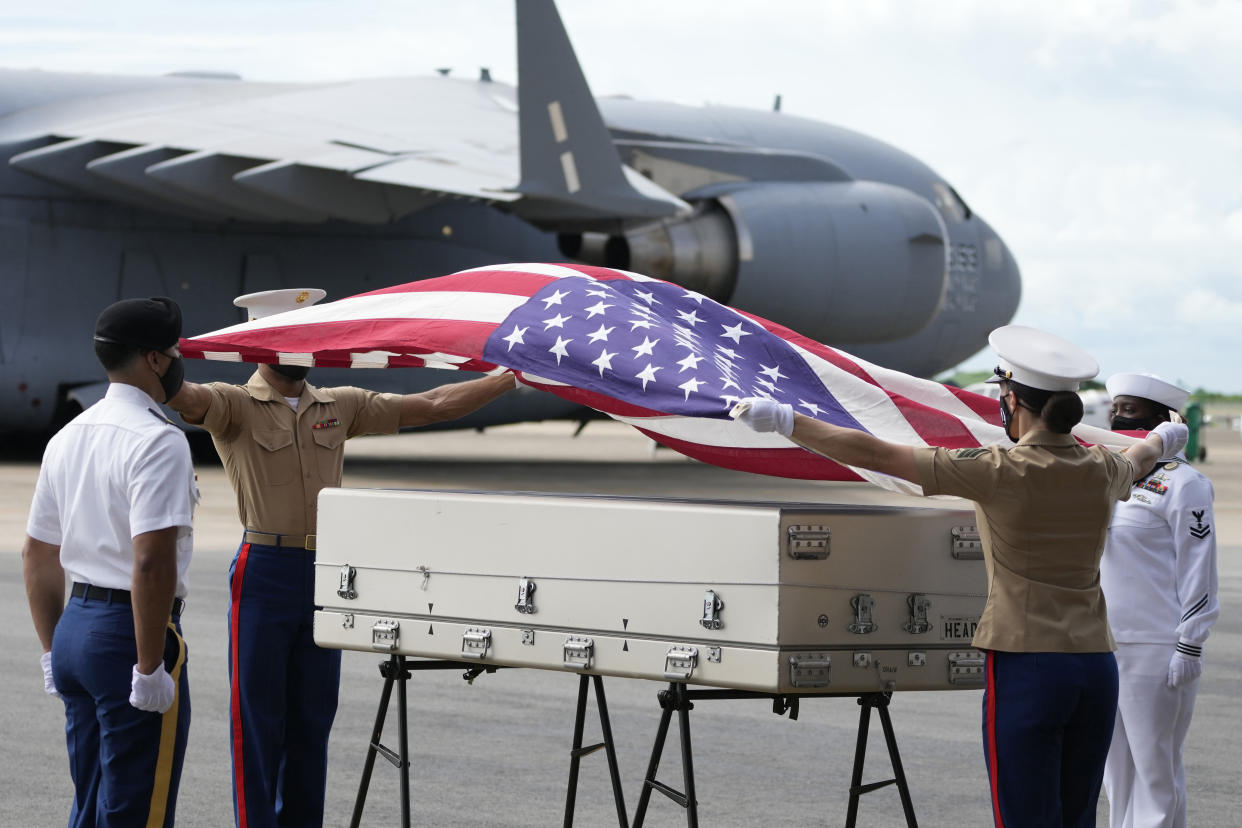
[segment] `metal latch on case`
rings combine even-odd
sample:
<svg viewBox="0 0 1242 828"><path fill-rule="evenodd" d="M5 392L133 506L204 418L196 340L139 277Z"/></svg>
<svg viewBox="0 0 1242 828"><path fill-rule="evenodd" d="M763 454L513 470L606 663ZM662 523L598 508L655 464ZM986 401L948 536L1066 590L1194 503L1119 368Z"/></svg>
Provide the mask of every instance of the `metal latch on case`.
<svg viewBox="0 0 1242 828"><path fill-rule="evenodd" d="M372 625L372 649L383 651L392 651L397 648L399 637L399 622L391 619L380 619Z"/></svg>
<svg viewBox="0 0 1242 828"><path fill-rule="evenodd" d="M519 613L528 614L533 614L537 611L534 602L534 594L536 590L536 584L532 579L524 577L519 580L517 604L516 602L515 608Z"/></svg>
<svg viewBox="0 0 1242 828"><path fill-rule="evenodd" d="M487 628L479 628L467 627L463 633L461 655L465 658L477 660L482 660L486 655L491 643L491 631Z"/></svg>
<svg viewBox="0 0 1242 828"><path fill-rule="evenodd" d="M702 616L700 623L705 629L714 630L719 630L723 625L720 614L724 607L724 601L712 590L707 590L703 599Z"/></svg>
<svg viewBox="0 0 1242 828"><path fill-rule="evenodd" d="M696 647L682 646L674 646L669 648L666 657L664 676L672 681L684 681L690 677L697 665L698 651Z"/></svg>
<svg viewBox="0 0 1242 828"><path fill-rule="evenodd" d="M830 552L830 529L825 525L799 525L789 525L787 532L786 544L788 555L795 559L807 559L822 560L827 558Z"/></svg>
<svg viewBox="0 0 1242 828"><path fill-rule="evenodd" d="M850 599L850 604L854 611L854 621L847 625L847 630L854 634L868 634L878 629L878 625L872 620L872 613L875 603L870 594L860 593Z"/></svg>
<svg viewBox="0 0 1242 828"><path fill-rule="evenodd" d="M814 652L806 653L791 653L788 658L790 673L790 684L797 688L810 688L825 687L829 685L830 679L831 658L828 653Z"/></svg>
<svg viewBox="0 0 1242 828"><path fill-rule="evenodd" d="M922 634L930 631L932 626L927 617L928 610L932 603L925 594L913 593L908 596L907 601L910 613L909 619L903 626L908 633L915 634Z"/></svg>
<svg viewBox="0 0 1242 828"><path fill-rule="evenodd" d="M356 574L356 570L352 566L346 565L342 565L339 571L339 582L337 594L340 598L350 600L357 598L357 594L354 584Z"/></svg>
<svg viewBox="0 0 1242 828"><path fill-rule="evenodd" d="M563 666L569 669L582 670L588 669L592 666L594 641L588 637L568 636L565 641L563 648Z"/></svg>
<svg viewBox="0 0 1242 828"><path fill-rule="evenodd" d="M982 686L985 682L985 657L982 652L975 650L950 652L947 657L949 683L956 685L975 685Z"/></svg>
<svg viewBox="0 0 1242 828"><path fill-rule="evenodd" d="M959 560L981 560L983 556L982 542L976 525L965 525L952 527L951 533L952 537L952 557Z"/></svg>

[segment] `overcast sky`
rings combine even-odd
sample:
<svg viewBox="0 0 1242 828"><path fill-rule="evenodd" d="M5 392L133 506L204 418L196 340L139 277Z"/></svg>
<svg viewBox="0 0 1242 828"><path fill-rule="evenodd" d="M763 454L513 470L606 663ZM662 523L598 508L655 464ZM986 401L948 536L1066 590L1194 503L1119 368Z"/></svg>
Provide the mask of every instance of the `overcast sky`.
<svg viewBox="0 0 1242 828"><path fill-rule="evenodd" d="M936 0L929 2L751 0L562 0L558 5L594 92L692 104L717 103L767 109L780 92L784 111L866 132L911 153L939 172L1006 239L1022 270L1025 292L1014 321L1054 330L1087 348L1100 361L1103 373L1144 369L1197 388L1242 393L1242 0L1163 2ZM299 0L62 2L7 4L0 24L0 64L10 68L150 74L187 69L233 71L248 79L297 81L428 74L439 66L471 78L484 65L500 80L516 80L513 8L508 0L303 2ZM964 367L989 368L993 357L981 353Z"/></svg>

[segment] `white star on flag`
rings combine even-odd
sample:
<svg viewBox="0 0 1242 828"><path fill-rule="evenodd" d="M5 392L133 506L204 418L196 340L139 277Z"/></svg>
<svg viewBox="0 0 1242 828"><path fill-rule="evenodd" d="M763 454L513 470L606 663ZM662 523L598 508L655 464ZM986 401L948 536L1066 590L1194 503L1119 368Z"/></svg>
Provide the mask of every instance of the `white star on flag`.
<svg viewBox="0 0 1242 828"><path fill-rule="evenodd" d="M553 327L563 328L565 322L572 318L571 317L558 314L557 316L550 319L543 320L545 327L545 331Z"/></svg>
<svg viewBox="0 0 1242 828"><path fill-rule="evenodd" d="M558 335L556 343L547 351L556 355L558 366L562 357L567 357L568 353L565 349L566 345L573 341L572 339L564 339Z"/></svg>
<svg viewBox="0 0 1242 828"><path fill-rule="evenodd" d="M688 399L690 393L693 392L697 393L699 386L705 384L702 382L692 377L692 378L681 384L677 387L685 391L685 399Z"/></svg>
<svg viewBox="0 0 1242 828"><path fill-rule="evenodd" d="M611 358L618 354L607 352L606 349L602 349L600 355L590 364L597 366L599 370L599 374L602 378L605 368L612 371Z"/></svg>
<svg viewBox="0 0 1242 828"><path fill-rule="evenodd" d="M563 298L569 295L569 293L560 291L558 287L553 294L541 300L545 305L545 310L549 308L554 304L558 305L562 304Z"/></svg>
<svg viewBox="0 0 1242 828"><path fill-rule="evenodd" d="M523 338L529 326L527 327L521 327L515 326L513 331L507 336L502 339L509 343L508 350L511 350L514 344L524 344Z"/></svg>
<svg viewBox="0 0 1242 828"><path fill-rule="evenodd" d="M608 341L608 336L614 329L614 327L606 327L601 323L600 327L595 331L587 335L591 343L601 341Z"/></svg>
<svg viewBox="0 0 1242 828"><path fill-rule="evenodd" d="M661 366L654 366L650 363L634 377L642 380L642 387L645 392L648 382L655 381L655 373L663 367Z"/></svg>
<svg viewBox="0 0 1242 828"><path fill-rule="evenodd" d="M613 304L605 304L602 300L593 306L592 306L585 309L588 314L587 319L593 318L596 315L603 315L607 308L613 307Z"/></svg>
<svg viewBox="0 0 1242 828"><path fill-rule="evenodd" d="M635 351L635 358L642 355L653 356L653 348L660 340L652 340L648 337L644 337L644 341L640 345L632 347L631 350Z"/></svg>
<svg viewBox="0 0 1242 828"><path fill-rule="evenodd" d="M743 323L740 322L733 326L726 326L722 325L724 332L719 336L731 339L736 343L740 344L742 337L751 335L750 331L743 331L742 328Z"/></svg>

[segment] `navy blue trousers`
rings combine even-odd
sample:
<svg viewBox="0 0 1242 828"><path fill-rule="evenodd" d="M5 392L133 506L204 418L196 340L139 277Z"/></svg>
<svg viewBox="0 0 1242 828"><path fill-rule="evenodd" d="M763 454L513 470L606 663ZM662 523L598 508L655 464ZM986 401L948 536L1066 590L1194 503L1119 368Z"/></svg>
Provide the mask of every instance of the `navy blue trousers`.
<svg viewBox="0 0 1242 828"><path fill-rule="evenodd" d="M994 823L997 828L1081 828L1095 825L1097 803L1113 730L1118 694L1118 671L1113 653L1015 653L988 651L987 656L987 680L983 703L983 739L992 796Z"/></svg>
<svg viewBox="0 0 1242 828"><path fill-rule="evenodd" d="M318 826L322 825L327 769L327 743L337 706L341 651L316 647L313 638L314 552L242 543L230 567L229 651L231 746L235 821L240 828L273 828L277 826Z"/></svg>
<svg viewBox="0 0 1242 828"><path fill-rule="evenodd" d="M178 619L170 620L165 637L164 665L178 686L173 706L164 714L138 710L129 704L133 667L138 662L131 605L71 596L55 630L52 649L53 680L65 703L68 756L75 796L69 821L70 828L105 826L172 826L191 715L185 644Z"/></svg>

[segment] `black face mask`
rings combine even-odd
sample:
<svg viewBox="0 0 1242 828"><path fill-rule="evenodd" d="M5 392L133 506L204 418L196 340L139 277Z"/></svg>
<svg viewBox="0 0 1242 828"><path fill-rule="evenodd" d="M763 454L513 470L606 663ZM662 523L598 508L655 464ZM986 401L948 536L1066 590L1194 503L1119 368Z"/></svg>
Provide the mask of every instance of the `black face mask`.
<svg viewBox="0 0 1242 828"><path fill-rule="evenodd" d="M1013 416L1013 412L1008 408L1005 402L1004 395L999 400L999 404L1000 408L1002 425L1006 435L1012 442L1017 443L1017 438L1010 434L1010 427Z"/></svg>
<svg viewBox="0 0 1242 828"><path fill-rule="evenodd" d="M1158 425L1160 421L1153 418L1141 419L1124 417L1119 415L1113 417L1110 424L1111 431L1149 431L1153 429Z"/></svg>
<svg viewBox="0 0 1242 828"><path fill-rule="evenodd" d="M179 356L171 359L170 365L166 371L159 379L161 387L165 395L165 402L172 399L179 391L183 385L185 372L183 358Z"/></svg>
<svg viewBox="0 0 1242 828"><path fill-rule="evenodd" d="M270 368L283 377L292 381L297 381L304 380L308 374L310 369L308 366L302 366L278 364L272 364Z"/></svg>

